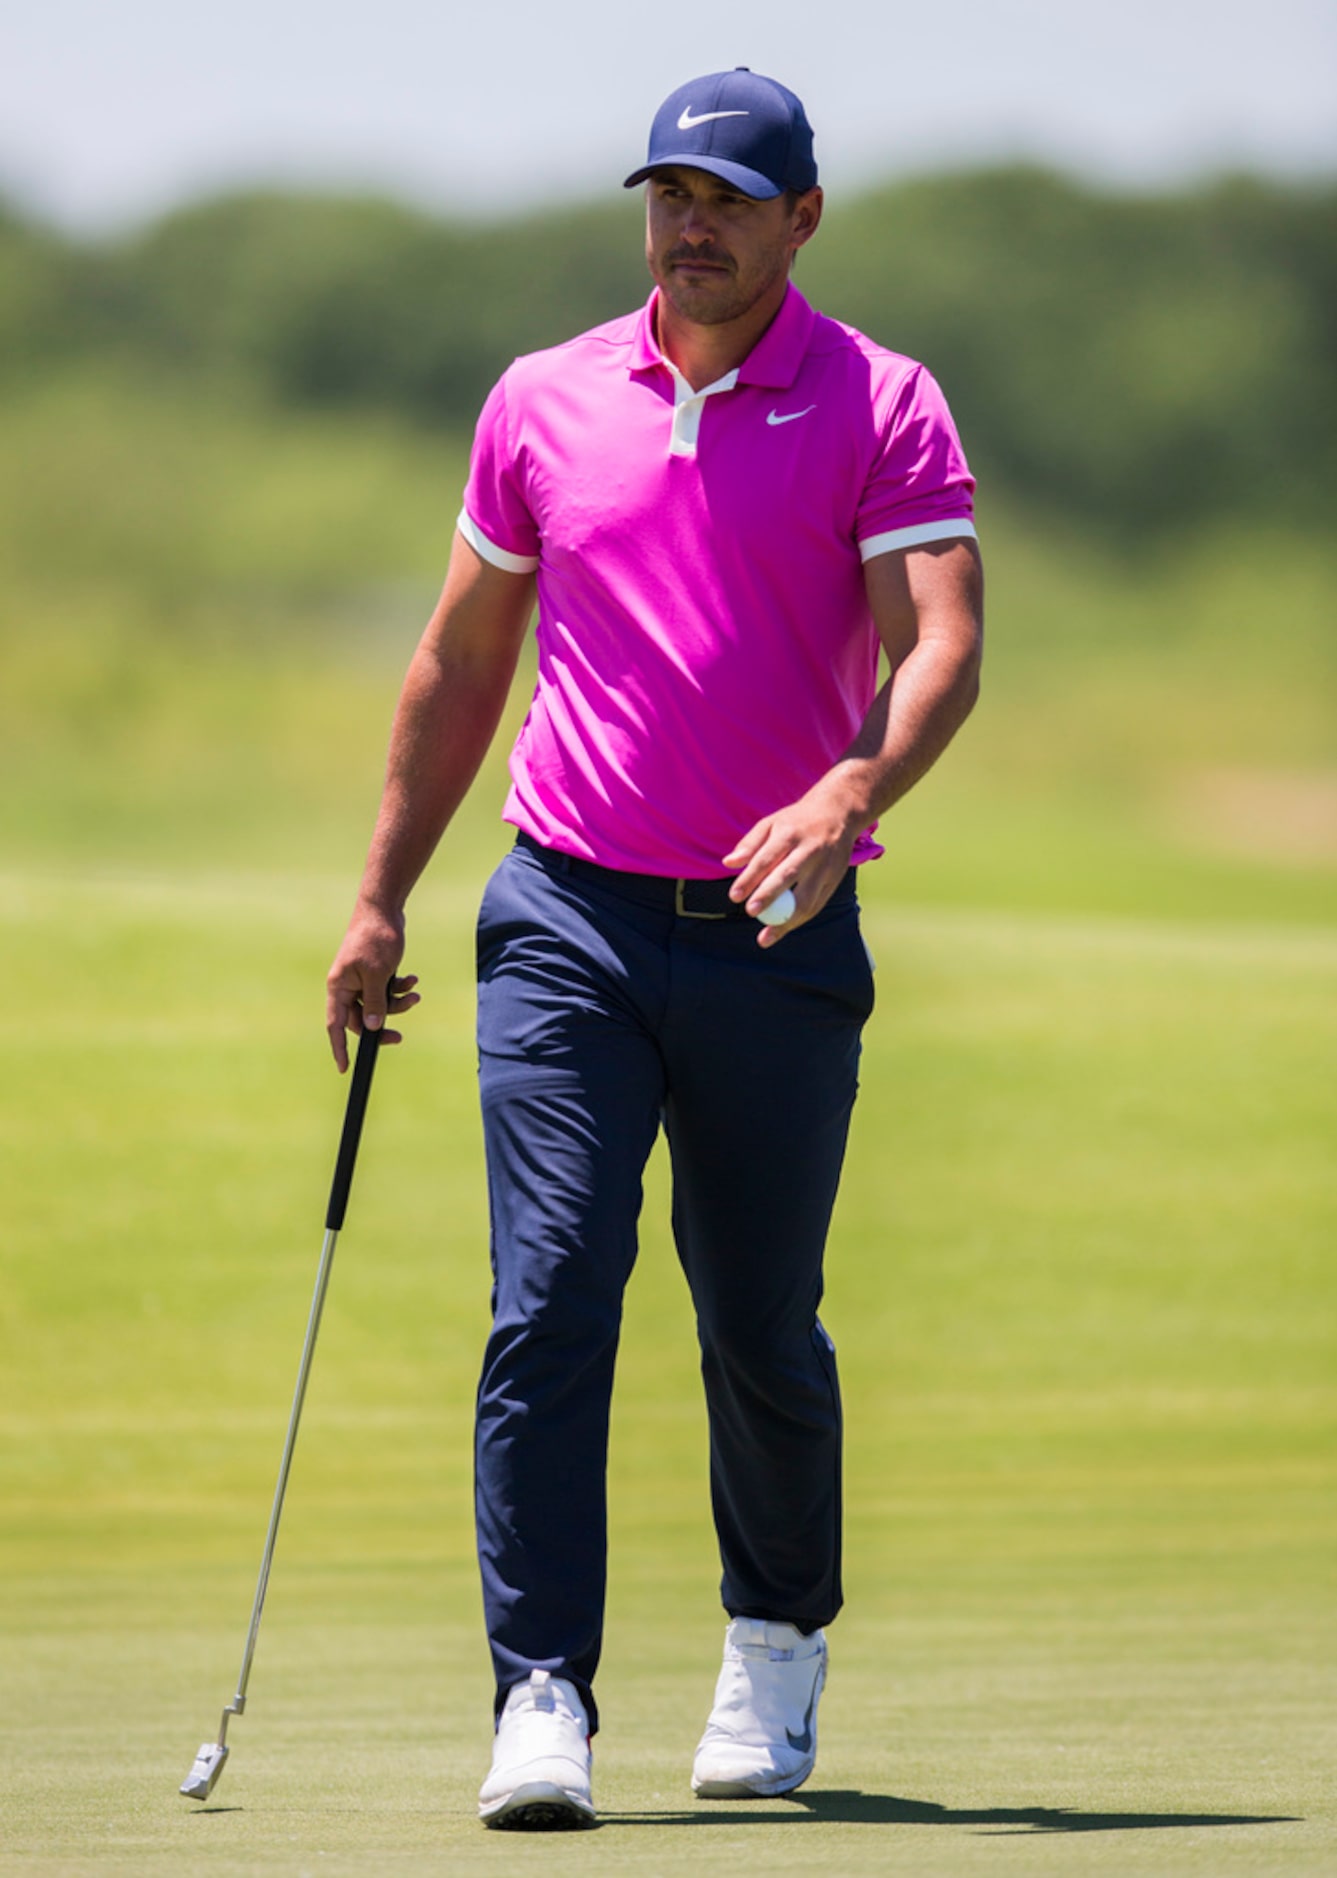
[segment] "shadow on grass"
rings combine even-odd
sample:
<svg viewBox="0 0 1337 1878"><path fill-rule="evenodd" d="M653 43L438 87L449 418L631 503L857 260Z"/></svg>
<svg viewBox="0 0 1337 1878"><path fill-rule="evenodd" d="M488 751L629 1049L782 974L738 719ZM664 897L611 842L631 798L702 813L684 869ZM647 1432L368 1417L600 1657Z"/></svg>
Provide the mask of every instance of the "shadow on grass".
<svg viewBox="0 0 1337 1878"><path fill-rule="evenodd" d="M1294 1816L1237 1815L1196 1812L1174 1813L1086 1812L1046 1807L955 1809L928 1802L849 1790L829 1790L802 1794L758 1806L746 1802L702 1803L695 1809L603 1815L609 1825L640 1826L801 1823L808 1821L870 1825L929 1825L971 1827L1002 1834L1136 1831L1294 1823Z"/></svg>

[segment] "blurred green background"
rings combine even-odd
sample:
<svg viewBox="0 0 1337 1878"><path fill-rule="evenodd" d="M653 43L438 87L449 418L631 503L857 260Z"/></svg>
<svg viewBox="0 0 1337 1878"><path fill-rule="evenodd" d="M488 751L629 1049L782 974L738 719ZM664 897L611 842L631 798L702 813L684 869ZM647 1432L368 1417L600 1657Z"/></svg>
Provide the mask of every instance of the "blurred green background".
<svg viewBox="0 0 1337 1878"><path fill-rule="evenodd" d="M656 1159L628 1317L614 1438L614 1556L599 1795L612 1827L566 1853L585 1863L919 1871L1124 1869L1135 1843L1176 1871L1331 1871L1334 1499L1337 972L1337 552L1328 515L1337 442L1337 190L1230 178L1180 194L1116 196L1037 170L1001 169L903 182L834 208L798 279L817 304L934 367L978 473L990 620L983 703L937 772L892 817L864 890L881 991L829 1275L849 1411L850 1606L839 1627L820 1774L801 1806L691 1809L684 1776L712 1682L719 1635L692 1331L665 1226L666 1171ZM635 204L456 227L387 201L268 194L207 201L115 242L76 242L11 210L0 217L0 921L20 1012L6 1055L0 1327L7 1855L16 1871L462 1870L556 1856L479 1834L470 1812L486 1753L487 1678L470 1553L468 1418L487 1295L481 1160L472 1100L470 921L487 869L504 848L500 747L417 897L408 962L426 981L409 1047L383 1064L314 1381L255 1679L216 1809L188 1815L173 1791L233 1686L314 1266L342 1095L324 1055L321 982L356 887L398 679L444 574L476 403L510 356L627 309L646 291Z"/></svg>
<svg viewBox="0 0 1337 1878"><path fill-rule="evenodd" d="M369 812L390 696L445 568L473 415L489 383L516 352L553 342L638 301L646 289L635 202L480 226L449 225L385 200L256 195L207 201L115 242L79 244L9 212L0 221L0 565L4 596L3 851L18 859L351 865ZM1329 496L1337 476L1337 189L1229 179L1179 195L1120 197L1019 168L947 176L889 187L833 209L798 278L816 303L931 364L949 393L976 473L991 585L987 699L923 808L909 808L894 847L901 898L1328 920L1337 858L1337 641Z"/></svg>

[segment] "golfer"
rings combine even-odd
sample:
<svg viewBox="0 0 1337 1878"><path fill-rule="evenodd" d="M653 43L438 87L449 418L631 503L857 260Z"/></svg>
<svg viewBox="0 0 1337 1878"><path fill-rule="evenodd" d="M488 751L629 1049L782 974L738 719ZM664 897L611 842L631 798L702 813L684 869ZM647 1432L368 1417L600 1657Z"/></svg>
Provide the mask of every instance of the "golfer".
<svg viewBox="0 0 1337 1878"><path fill-rule="evenodd" d="M716 1695L691 1775L696 1793L713 1798L784 1795L812 1772L828 1625L840 1610L840 1411L834 1349L818 1318L825 1241L855 1095L861 1029L873 1005L872 967L859 930L856 876L881 853L875 824L938 757L975 702L981 646L981 580L971 517L972 481L942 395L925 369L813 309L789 280L795 255L818 231L823 203L804 106L782 85L741 68L686 83L658 111L634 185L645 182L651 297L642 309L510 366L484 404L443 595L410 665L394 724L383 802L354 915L328 978L328 1032L340 1070L353 1032L416 1004L415 977L400 977L407 897L472 781L498 725L537 594L538 685L512 755L505 815L518 835L485 891L478 928L478 1053L490 1201L494 1307L477 1404L477 1537L498 1707L492 1766L479 1797L487 1825L542 1829L594 1823L589 1764L605 1594L607 1433L623 1294L634 1260L643 1168L661 1126L671 1153L675 1241L695 1306L709 1423L711 1487L728 1624Z"/></svg>

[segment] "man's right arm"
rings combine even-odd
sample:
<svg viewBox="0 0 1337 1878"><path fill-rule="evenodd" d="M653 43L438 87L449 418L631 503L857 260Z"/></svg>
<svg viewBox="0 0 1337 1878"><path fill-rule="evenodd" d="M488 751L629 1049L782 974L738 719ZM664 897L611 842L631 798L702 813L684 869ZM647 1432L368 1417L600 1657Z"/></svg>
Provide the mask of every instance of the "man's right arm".
<svg viewBox="0 0 1337 1878"><path fill-rule="evenodd" d="M387 987L404 950L404 910L409 895L481 765L503 712L533 603L534 576L509 572L489 564L457 533L441 598L410 664L395 715L380 811L352 919L327 979L327 1028L335 1061L342 1073L348 1062L347 1030L380 1029L388 1009L399 1013L418 1001L409 980L396 981L394 997L387 998ZM384 1042L398 1041L398 1034L386 1031Z"/></svg>

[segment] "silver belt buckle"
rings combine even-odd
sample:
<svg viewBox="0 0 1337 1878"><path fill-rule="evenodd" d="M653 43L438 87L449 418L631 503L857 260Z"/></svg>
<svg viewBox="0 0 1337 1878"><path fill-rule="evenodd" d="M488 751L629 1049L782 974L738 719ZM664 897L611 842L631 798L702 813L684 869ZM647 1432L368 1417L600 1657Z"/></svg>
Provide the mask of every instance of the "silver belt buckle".
<svg viewBox="0 0 1337 1878"><path fill-rule="evenodd" d="M675 913L678 917L705 920L723 920L728 917L726 913L700 912L687 909L684 903L684 891L688 881L679 877L675 882Z"/></svg>

